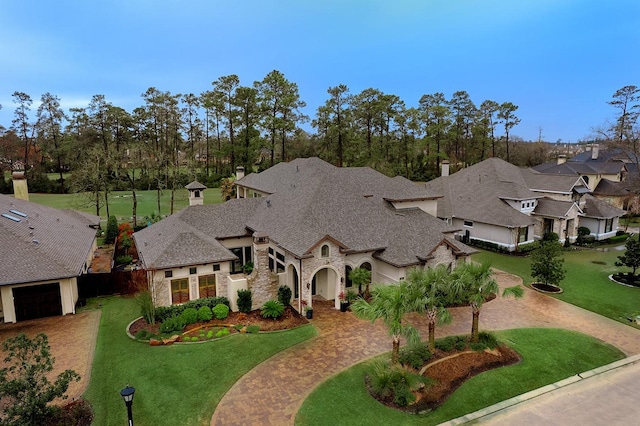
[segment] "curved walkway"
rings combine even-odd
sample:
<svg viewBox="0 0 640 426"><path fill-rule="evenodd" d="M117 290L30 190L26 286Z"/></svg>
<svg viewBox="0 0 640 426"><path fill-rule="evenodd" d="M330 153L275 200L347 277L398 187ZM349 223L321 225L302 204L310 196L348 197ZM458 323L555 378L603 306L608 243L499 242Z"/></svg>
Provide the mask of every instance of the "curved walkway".
<svg viewBox="0 0 640 426"><path fill-rule="evenodd" d="M260 364L244 376L223 396L211 420L211 425L274 425L293 424L299 407L314 388L333 375L364 359L391 350L391 342L386 330L379 320L374 324L356 319L351 312L342 313L333 309L333 304L318 304L314 301L314 324L320 331L319 336L280 353ZM480 328L486 330L495 330L528 327L553 327L570 329L594 336L617 347L627 355L640 354L640 331L628 326L526 288L522 299L498 298L484 305L480 317ZM467 333L471 330L471 314L468 307L452 308L452 324L435 328L437 337ZM502 288L521 283L520 278L496 270L495 277ZM424 316L412 315L408 319L422 331L426 332L427 328Z"/></svg>

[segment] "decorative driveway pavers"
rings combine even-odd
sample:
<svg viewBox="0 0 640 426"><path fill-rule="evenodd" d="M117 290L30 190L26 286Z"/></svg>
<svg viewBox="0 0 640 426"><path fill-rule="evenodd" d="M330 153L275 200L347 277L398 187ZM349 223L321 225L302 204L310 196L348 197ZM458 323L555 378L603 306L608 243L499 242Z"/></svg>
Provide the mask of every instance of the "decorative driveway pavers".
<svg viewBox="0 0 640 426"><path fill-rule="evenodd" d="M374 324L356 319L351 312L343 313L333 309L333 303L319 304L314 301L314 324L320 331L319 336L280 353L259 365L245 375L225 394L211 420L211 425L292 425L299 407L312 390L326 379L358 362L391 349L391 342L386 330L380 320ZM527 289L522 299L498 298L483 305L480 317L480 328L486 330L496 330L526 327L553 327L570 329L592 335L617 347L628 355L640 353L640 331L628 326L531 290ZM471 326L471 315L469 307L453 308L451 325L435 327L437 337L456 334L469 333ZM496 279L502 288L522 283L520 278L496 270ZM425 339L427 328L424 316L414 314L408 317L413 324L420 329Z"/></svg>
<svg viewBox="0 0 640 426"><path fill-rule="evenodd" d="M81 381L70 383L67 394L69 398L65 401L70 401L81 396L89 383L93 358L101 314L99 310L87 311L74 315L59 316L19 322L14 324L0 324L0 343L9 338L24 332L29 338L43 332L47 335L52 354L55 358L53 374L52 378L68 368L76 371L81 377ZM2 365L5 355L0 356L0 365Z"/></svg>

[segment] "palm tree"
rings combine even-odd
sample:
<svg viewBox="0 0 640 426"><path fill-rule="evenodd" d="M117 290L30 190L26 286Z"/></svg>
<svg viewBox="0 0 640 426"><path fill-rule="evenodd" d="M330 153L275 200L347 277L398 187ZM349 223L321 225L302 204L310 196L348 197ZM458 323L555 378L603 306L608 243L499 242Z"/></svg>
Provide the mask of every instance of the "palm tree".
<svg viewBox="0 0 640 426"><path fill-rule="evenodd" d="M358 287L358 293L362 296L362 285L366 284L366 289L364 294L367 299L370 294L369 286L371 281L371 272L364 268L359 267L352 270L349 274L349 278L354 285Z"/></svg>
<svg viewBox="0 0 640 426"><path fill-rule="evenodd" d="M415 268L410 270L407 277L407 281L409 289L413 293L417 303L420 307L419 312L425 312L428 322L428 342L431 349L435 349L435 329L436 323L441 324L447 324L451 322L451 316L449 312L445 307L445 297L448 290L450 279L450 275L448 270L445 265L440 265L434 268Z"/></svg>
<svg viewBox="0 0 640 426"><path fill-rule="evenodd" d="M458 301L462 301L468 303L472 310L472 319L471 342L478 342L479 318L480 312L483 304L491 295L499 293L499 287L495 280L492 279L492 272L488 263L479 264L468 262L459 266L454 270L452 278L452 288L454 296ZM503 292L502 297L511 295L517 298L522 297L523 293L522 287L519 285L507 288Z"/></svg>
<svg viewBox="0 0 640 426"><path fill-rule="evenodd" d="M405 314L416 310L415 299L412 299L406 283L401 283L397 285L378 285L371 291L372 297L369 303L361 298L354 302L351 307L352 310L357 317L374 322L378 319L382 319L387 328L392 339L392 363L397 363L399 358L400 337L406 337L410 343L415 343L419 342L419 335L416 329L411 326L402 323L402 319Z"/></svg>

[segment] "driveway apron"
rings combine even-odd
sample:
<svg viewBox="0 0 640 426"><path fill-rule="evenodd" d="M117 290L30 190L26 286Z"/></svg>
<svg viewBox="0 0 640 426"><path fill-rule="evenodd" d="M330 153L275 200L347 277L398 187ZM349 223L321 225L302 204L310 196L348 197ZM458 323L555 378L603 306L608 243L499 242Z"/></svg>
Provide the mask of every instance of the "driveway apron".
<svg viewBox="0 0 640 426"><path fill-rule="evenodd" d="M342 313L332 308L334 303L318 303L314 302L314 318L312 322L319 330L318 336L280 353L257 366L237 381L221 400L211 420L211 425L289 425L294 423L296 414L302 403L314 388L330 377L354 364L378 354L391 350L391 340L382 322L371 323L357 319L351 312ZM497 330L528 327L549 327L570 329L594 336L617 347L627 355L640 354L640 331L633 328L526 288L522 299L503 298L499 297L483 305L480 317L480 327L484 330ZM453 322L449 325L436 327L436 337L469 333L471 328L471 313L469 307L452 308ZM521 278L496 270L494 276L502 288L522 283ZM406 318L423 333L422 337L426 340L427 324L424 315L411 314Z"/></svg>
<svg viewBox="0 0 640 426"><path fill-rule="evenodd" d="M55 359L54 368L50 380L54 380L55 376L67 369L73 370L79 374L81 378L79 382L70 383L67 393L68 399L65 401L71 401L81 396L89 383L93 358L101 314L99 310L84 312L74 315L59 316L25 321L12 324L6 324L0 325L0 342L4 342L8 338L24 333L31 338L42 332L47 335L52 355ZM0 358L0 366L3 366L4 352Z"/></svg>

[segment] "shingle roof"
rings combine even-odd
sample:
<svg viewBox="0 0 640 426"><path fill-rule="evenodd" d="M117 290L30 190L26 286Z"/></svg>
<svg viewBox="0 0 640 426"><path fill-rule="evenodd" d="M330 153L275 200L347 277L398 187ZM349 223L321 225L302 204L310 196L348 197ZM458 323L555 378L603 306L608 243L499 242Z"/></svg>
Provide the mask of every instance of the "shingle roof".
<svg viewBox="0 0 640 426"><path fill-rule="evenodd" d="M6 214L20 220L19 222L0 216L0 285L61 279L80 275L91 252L96 233L96 228L100 221L100 217L69 210L59 210L0 194L0 214ZM26 218L18 213L26 214Z"/></svg>
<svg viewBox="0 0 640 426"><path fill-rule="evenodd" d="M199 182L198 181L194 181L185 186L186 189L191 190L202 190L207 189L207 187Z"/></svg>
<svg viewBox="0 0 640 426"><path fill-rule="evenodd" d="M233 199L223 204L201 205L191 206L133 234L140 257L147 269L162 269L180 266L201 264L233 260L237 258L220 243L218 239L251 235L246 228L246 220L251 216L261 200L257 199Z"/></svg>
<svg viewBox="0 0 640 426"><path fill-rule="evenodd" d="M262 173L248 175L237 183L272 195L265 197L233 200L217 205L192 206L173 216L134 234L138 248L142 249L141 257L147 268L166 266L178 259L169 260L168 247L176 242L175 234L188 232L213 245L213 240L257 233L268 235L271 240L296 256L305 256L322 239L329 237L343 244L345 250L360 251L378 251L377 257L393 265L406 265L415 264L445 240L461 252L472 253L473 249L447 238L444 234L455 231L449 225L419 209L396 210L387 200L412 200L434 198L426 189L403 178L389 178L368 168L338 168L316 158L308 158L279 164ZM198 250L191 251L181 257L182 264L191 264L208 252L209 262L213 261L215 252L201 243ZM219 254L229 261L229 251Z"/></svg>
<svg viewBox="0 0 640 426"><path fill-rule="evenodd" d="M587 217L608 219L621 216L626 212L623 210L615 207L603 201L596 198L589 194L585 195L585 206L583 209L584 215Z"/></svg>
<svg viewBox="0 0 640 426"><path fill-rule="evenodd" d="M575 203L571 201L565 201L555 200L550 198L546 198L539 199L534 214L540 216L546 216L550 217L563 218L567 216L572 208L576 207Z"/></svg>
<svg viewBox="0 0 640 426"><path fill-rule="evenodd" d="M438 201L438 217L445 218L459 218L508 227L518 227L531 225L535 222L531 217L512 208L505 200L523 200L540 198L542 195L529 190L520 168L497 158L490 158L472 166L461 170L449 176L441 177L426 183L427 190L440 193L445 197Z"/></svg>

